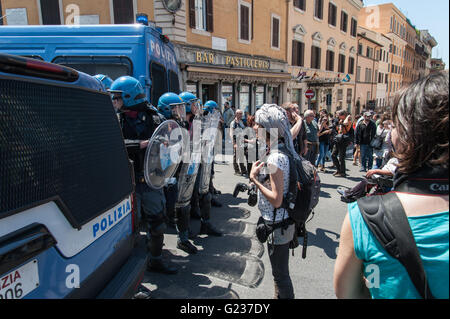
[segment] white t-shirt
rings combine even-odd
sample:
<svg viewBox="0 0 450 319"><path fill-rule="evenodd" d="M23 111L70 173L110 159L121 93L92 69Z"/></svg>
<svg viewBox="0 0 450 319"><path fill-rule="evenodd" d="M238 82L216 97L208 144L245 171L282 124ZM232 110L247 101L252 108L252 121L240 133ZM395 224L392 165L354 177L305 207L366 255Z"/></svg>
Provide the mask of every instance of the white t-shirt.
<svg viewBox="0 0 450 319"><path fill-rule="evenodd" d="M280 169L283 173L283 195L287 194L289 187L289 158L284 154L277 152L273 152L268 156L267 161L267 166L266 171L270 170L270 166L274 166ZM262 191L258 190L258 207L264 220L271 222L273 222L273 214L274 208L261 192ZM289 217L288 212L283 208L277 209L275 222L281 221ZM264 184L265 188L271 189L270 180L267 180Z"/></svg>
<svg viewBox="0 0 450 319"><path fill-rule="evenodd" d="M394 157L392 157L382 168L382 170L386 170L392 173L393 174L395 174L397 167L398 163L398 159ZM377 174L372 175L376 178L378 178L382 176L378 174Z"/></svg>

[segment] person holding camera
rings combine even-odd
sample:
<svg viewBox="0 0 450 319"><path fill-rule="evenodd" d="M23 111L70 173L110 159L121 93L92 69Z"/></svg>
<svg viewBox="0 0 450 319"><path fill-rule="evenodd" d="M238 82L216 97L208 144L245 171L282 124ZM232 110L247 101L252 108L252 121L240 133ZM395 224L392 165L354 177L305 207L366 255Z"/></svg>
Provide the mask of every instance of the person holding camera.
<svg viewBox="0 0 450 319"><path fill-rule="evenodd" d="M289 244L293 239L295 231L295 223L290 223L289 214L282 206L283 200L288 191L289 185L289 159L287 155L277 151L282 147L288 151L295 158L300 158L294 148L289 122L285 110L279 106L272 104L265 104L255 113L255 129L261 142L269 146L265 162L259 160L254 164L250 173L250 180L258 190L258 207L261 213L261 217L258 224L263 223L275 229L267 238L267 243L274 281L275 299L294 299L294 291L289 272Z"/></svg>
<svg viewBox="0 0 450 319"><path fill-rule="evenodd" d="M421 265L409 270L397 259L391 256L380 242L377 236L363 216L358 203L349 204L347 214L342 225L340 241L334 272L334 287L337 298L409 299L430 298L449 299L449 199L448 176L449 152L449 76L447 71L432 74L413 83L395 94L392 112L393 127L391 134L394 156L399 160L394 178L394 189L389 198L391 207L396 207L389 216L397 216L390 224L391 229L398 229L398 234L391 242L394 246L399 238L406 245L404 238L410 238L409 245L397 246L398 256L416 256ZM376 284L370 280L376 268ZM380 195L381 199L386 198L387 195ZM397 227L406 224L410 227ZM406 218L406 223L400 222Z"/></svg>
<svg viewBox="0 0 450 319"><path fill-rule="evenodd" d="M337 113L337 117L335 126L336 132L332 154L333 163L337 170L332 176L346 177L346 164L345 166L346 151L347 147L351 141L349 134L352 128L352 124L351 117L345 110L339 110Z"/></svg>
<svg viewBox="0 0 450 319"><path fill-rule="evenodd" d="M372 169L373 163L373 148L371 143L375 136L377 131L376 125L371 119L371 112L365 112L363 121L359 125L355 135L355 144L360 147L361 157L361 165L360 172L366 172Z"/></svg>
<svg viewBox="0 0 450 319"><path fill-rule="evenodd" d="M319 130L318 134L319 138L319 155L314 165L319 168L323 173L325 170L325 158L328 151L330 137L332 132L329 122L328 114L326 110L321 110L321 116L319 120Z"/></svg>

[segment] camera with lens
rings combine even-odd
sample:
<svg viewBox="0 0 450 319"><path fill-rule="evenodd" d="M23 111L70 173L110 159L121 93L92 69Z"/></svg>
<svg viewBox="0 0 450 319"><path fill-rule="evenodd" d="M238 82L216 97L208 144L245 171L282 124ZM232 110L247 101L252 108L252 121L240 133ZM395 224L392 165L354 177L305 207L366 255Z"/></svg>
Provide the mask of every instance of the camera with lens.
<svg viewBox="0 0 450 319"><path fill-rule="evenodd" d="M233 194L233 197L237 197L240 192L245 192L246 190L249 197L248 198L248 205L254 207L257 203L257 194L256 185L252 185L250 186L244 183L237 183L235 187Z"/></svg>

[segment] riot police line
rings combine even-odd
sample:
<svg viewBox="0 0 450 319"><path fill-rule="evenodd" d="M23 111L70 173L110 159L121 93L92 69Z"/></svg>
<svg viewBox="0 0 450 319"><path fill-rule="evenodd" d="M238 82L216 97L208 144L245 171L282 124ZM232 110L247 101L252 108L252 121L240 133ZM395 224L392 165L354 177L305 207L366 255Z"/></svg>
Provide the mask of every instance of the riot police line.
<svg viewBox="0 0 450 319"><path fill-rule="evenodd" d="M211 207L214 202L214 195L218 193L213 184L214 166L215 155L233 155L233 149L229 139L233 138L237 144L240 158L246 157L254 162L263 156L266 148L256 137L252 127L241 130L236 130L231 138L227 128L223 137L219 126L221 116L217 103L213 101L209 101L202 105L200 99L190 92L184 92L178 95L171 92L164 93L159 99L157 107L149 104L143 87L137 79L129 76L122 76L113 81L105 75L97 76L111 95L113 105L116 110L129 158L133 163L136 186L135 192L138 219L143 223L143 228L147 234L147 246L149 254L148 270L169 274L177 273L178 269L162 259L162 249L164 241L164 233L168 225L175 226L177 233L177 248L194 255L198 249L191 241L197 234L189 225L191 216L196 216L201 220L199 233L214 236L223 236L211 221ZM246 147L251 137L258 147L250 149ZM254 189L251 193L252 205L256 204ZM242 184L237 191L244 190Z"/></svg>

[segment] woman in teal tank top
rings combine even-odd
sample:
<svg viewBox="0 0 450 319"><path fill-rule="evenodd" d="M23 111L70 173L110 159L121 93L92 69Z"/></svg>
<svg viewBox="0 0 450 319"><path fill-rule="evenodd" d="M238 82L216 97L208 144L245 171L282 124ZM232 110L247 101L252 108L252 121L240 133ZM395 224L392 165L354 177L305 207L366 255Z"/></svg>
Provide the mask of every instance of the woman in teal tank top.
<svg viewBox="0 0 450 319"><path fill-rule="evenodd" d="M442 171L442 176L448 177L448 132L449 128L448 121L449 113L448 98L449 82L448 73L436 73L413 83L409 87L398 92L395 99L392 116L395 126L392 132L392 140L395 151L394 155L399 159L396 176L407 176L429 167ZM402 264L387 253L366 224L356 202L348 205L349 211L342 224L339 250L335 265L334 278L335 292L338 298L363 298L404 299L421 298ZM423 264L430 290L435 298L449 298L449 212L448 179L444 187L446 193L441 195L395 192L404 209ZM431 188L442 187L430 184Z"/></svg>

